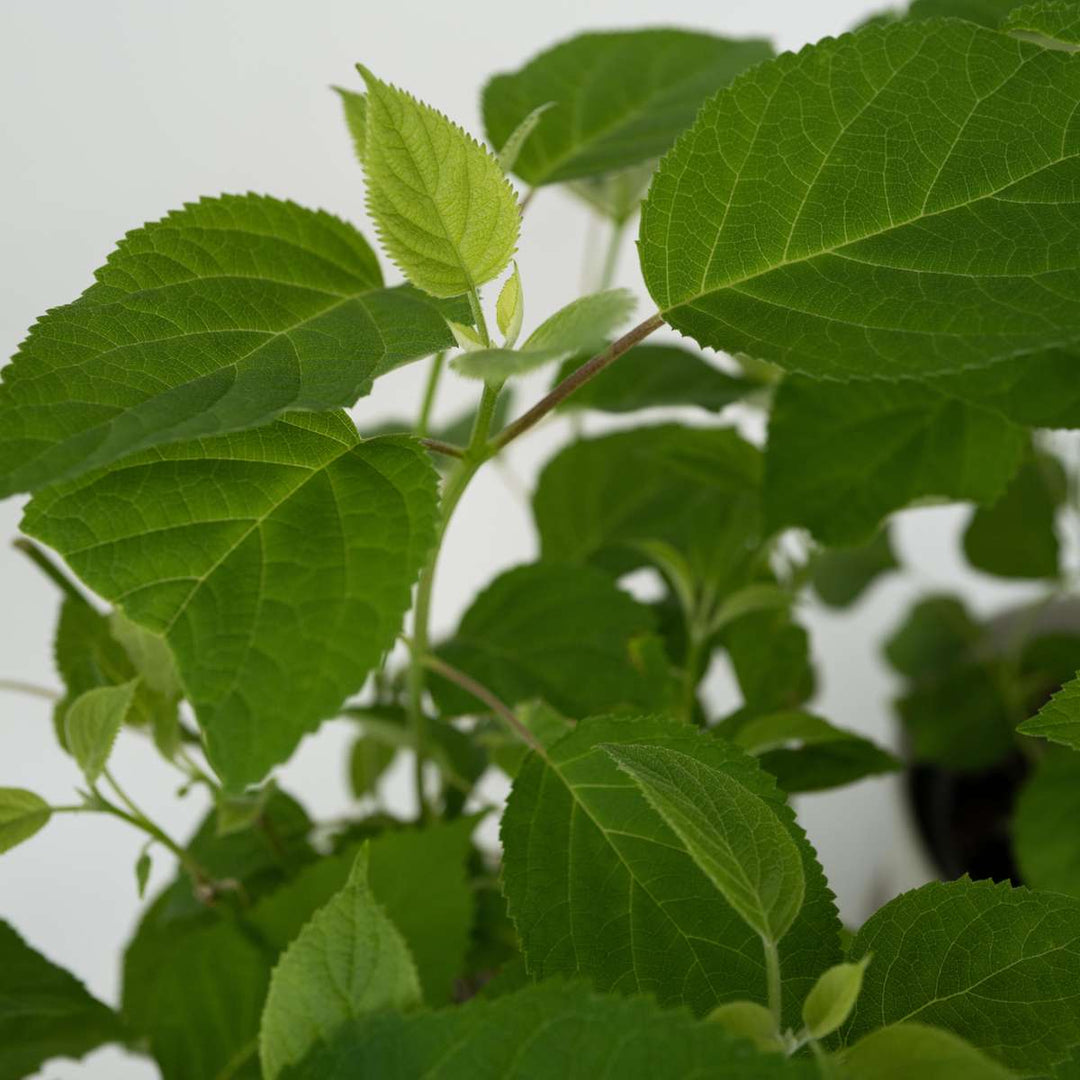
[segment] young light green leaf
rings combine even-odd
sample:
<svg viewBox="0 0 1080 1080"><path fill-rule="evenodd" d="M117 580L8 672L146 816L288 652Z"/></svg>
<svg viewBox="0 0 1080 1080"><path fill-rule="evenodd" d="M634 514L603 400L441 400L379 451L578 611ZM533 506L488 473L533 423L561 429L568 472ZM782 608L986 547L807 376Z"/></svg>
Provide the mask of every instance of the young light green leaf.
<svg viewBox="0 0 1080 1080"><path fill-rule="evenodd" d="M823 973L803 1003L802 1015L805 1028L811 1038L821 1040L836 1031L848 1018L860 994L865 970L872 957L868 954L856 963L846 963L835 965Z"/></svg>
<svg viewBox="0 0 1080 1080"><path fill-rule="evenodd" d="M165 447L126 460L122 465L43 492L28 506L22 528L56 548L91 589L124 608L126 615L168 641L206 738L210 761L233 791L257 782L359 686L397 633L414 581L435 532L436 476L425 451L411 439L389 437L360 441L351 422L341 414L295 414L265 429Z"/></svg>
<svg viewBox="0 0 1080 1080"><path fill-rule="evenodd" d="M149 851L145 850L140 853L135 865L135 873L137 893L140 900L144 898L152 867L152 861Z"/></svg>
<svg viewBox="0 0 1080 1080"><path fill-rule="evenodd" d="M864 977L863 990L843 1034L848 1044L883 1025L910 1021L943 1026L999 1062L1026 1075L1041 1075L1080 1041L1080 900L1001 884L963 880L930 884L897 897L874 914L858 932L848 955L854 963L872 951L874 958ZM993 948L986 947L988 927L993 929Z"/></svg>
<svg viewBox="0 0 1080 1080"><path fill-rule="evenodd" d="M100 687L87 691L73 702L66 714L65 723L67 745L89 784L93 785L102 774L116 738L131 710L137 685L137 679L118 686Z"/></svg>
<svg viewBox="0 0 1080 1080"><path fill-rule="evenodd" d="M51 810L48 803L32 792L21 788L0 787L0 853L6 852L36 834L51 818Z"/></svg>
<svg viewBox="0 0 1080 1080"><path fill-rule="evenodd" d="M888 526L877 531L868 543L856 546L825 548L813 557L811 565L811 582L817 595L827 606L844 609L855 602L876 579L900 567L894 551Z"/></svg>
<svg viewBox="0 0 1080 1080"><path fill-rule="evenodd" d="M783 938L800 912L806 891L801 856L794 840L770 806L731 776L684 753L655 745L603 745L620 769L633 779L652 806L676 833L691 856L738 913L764 940L776 944Z"/></svg>
<svg viewBox="0 0 1080 1080"><path fill-rule="evenodd" d="M510 277L505 282L497 300L496 309L496 317L500 332L504 335L504 348L513 348L520 333L524 312L523 291L519 271L515 261Z"/></svg>
<svg viewBox="0 0 1080 1080"><path fill-rule="evenodd" d="M483 93L484 122L491 144L500 147L536 108L553 101L555 105L522 148L514 165L516 173L535 186L608 173L660 157L691 122L702 102L747 67L773 55L767 41L732 41L710 35L671 30L641 30L624 32L582 34L540 54L519 71L494 77Z"/></svg>
<svg viewBox="0 0 1080 1080"><path fill-rule="evenodd" d="M649 187L658 163L652 160L616 172L569 181L565 188L583 201L595 211L610 219L614 226L623 226L637 213Z"/></svg>
<svg viewBox="0 0 1080 1080"><path fill-rule="evenodd" d="M1062 0L1043 0L1039 2L1026 4L1012 9L1001 25L1003 31L1045 47L1071 52L1080 50L1080 5Z"/></svg>
<svg viewBox="0 0 1080 1080"><path fill-rule="evenodd" d="M281 1080L353 1080L362 1076L383 1080L593 1080L600 1077L618 1077L622 1080L685 1080L689 1077L721 1077L742 1080L813 1080L818 1075L812 1062L787 1060L783 1055L756 1053L743 1039L732 1036L722 1025L694 1021L683 1011L663 1011L645 995L630 997L596 994L584 985L557 980L486 1000L480 997L456 1009L409 1014L387 1013L366 1017L343 1026Z"/></svg>
<svg viewBox="0 0 1080 1080"><path fill-rule="evenodd" d="M42 1064L56 1058L79 1058L105 1043L122 1041L126 1037L119 1019L113 1011L90 995L79 981L26 944L8 923L0 921L0 1080L18 1080L35 1074Z"/></svg>
<svg viewBox="0 0 1080 1080"><path fill-rule="evenodd" d="M563 411L589 408L604 412L623 413L659 406L695 406L718 413L728 405L746 397L760 387L751 380L730 375L713 366L700 354L680 347L665 345L639 345L630 350L567 398L560 407ZM554 380L557 384L579 366L580 360L572 359L564 363Z"/></svg>
<svg viewBox="0 0 1080 1080"><path fill-rule="evenodd" d="M968 561L975 568L999 577L1014 578L1056 578L1059 572L1059 544L1055 523L1058 508L1066 496L1067 480L1060 462L1049 454L1034 454L1017 472L1000 498L992 506L976 508L963 537L963 548Z"/></svg>
<svg viewBox="0 0 1080 1080"><path fill-rule="evenodd" d="M128 234L96 275L98 281L75 302L48 312L34 327L0 381L0 497L80 474L145 448L263 425L291 409L320 410L354 404L379 374L452 344L441 310L409 288L385 289L374 254L358 231L333 216L259 195L207 198Z"/></svg>
<svg viewBox="0 0 1080 1080"><path fill-rule="evenodd" d="M354 147L357 159L362 162L364 156L366 144L366 117L367 103L365 95L340 87L333 87L341 100L345 119Z"/></svg>
<svg viewBox="0 0 1080 1080"><path fill-rule="evenodd" d="M695 580L709 583L720 595L748 581L757 562L762 541L760 509L761 453L731 430L690 428L671 424L637 429L573 443L558 453L543 469L532 503L544 559L594 563L617 575L651 562L648 545L660 541L674 548L685 560Z"/></svg>
<svg viewBox="0 0 1080 1080"><path fill-rule="evenodd" d="M902 765L894 756L858 734L837 728L821 717L797 710L753 716L741 723L731 735L733 741L758 758L765 770L775 776L780 787L790 794L831 789L866 777L898 770ZM719 734L728 734L722 727Z"/></svg>
<svg viewBox="0 0 1080 1080"><path fill-rule="evenodd" d="M717 1023L731 1034L749 1040L762 1052L783 1052L784 1046L778 1032L775 1018L766 1007L756 1002L748 1001L734 1001L719 1006L710 1013L706 1019L710 1022Z"/></svg>
<svg viewBox="0 0 1080 1080"><path fill-rule="evenodd" d="M453 368L466 377L481 378L490 383L501 383L508 377L526 373L544 364L601 351L616 329L627 320L636 303L632 293L625 289L613 289L579 298L553 314L534 331L518 350L494 349L470 352L452 361Z"/></svg>
<svg viewBox="0 0 1080 1080"><path fill-rule="evenodd" d="M785 1027L798 1024L798 1005L823 969L841 961L835 905L816 859L783 796L753 760L733 745L673 720L610 717L581 720L572 732L548 749L546 759L531 754L517 775L502 825L504 890L531 977L539 981L561 973L587 976L599 989L652 994L663 1006L686 1005L697 1015L706 1015L719 1004L740 999L767 1000L761 938L730 906L673 830L603 748L603 744L648 744L690 755L702 765L722 771L768 805L799 850L805 884L805 903L780 945Z"/></svg>
<svg viewBox="0 0 1080 1080"><path fill-rule="evenodd" d="M265 818L266 810L277 789L275 783L271 781L260 787L238 794L220 793L216 800L216 836L223 837L250 829Z"/></svg>
<svg viewBox="0 0 1080 1080"><path fill-rule="evenodd" d="M544 113L555 105L552 100L539 105L527 114L510 133L498 151L497 155L500 165L505 173L513 172L521 151L524 145L542 118Z"/></svg>
<svg viewBox="0 0 1080 1080"><path fill-rule="evenodd" d="M385 251L414 285L437 297L451 297L470 292L499 275L514 254L520 228L518 201L496 158L445 116L408 94L376 78L367 68L357 65L367 87L363 165L367 181L367 205Z"/></svg>
<svg viewBox="0 0 1080 1080"><path fill-rule="evenodd" d="M1075 751L1052 747L1036 766L1021 790L1015 806L1012 823L1013 849L1024 881L1033 887L1080 897L1080 830L1075 826L1080 817L1080 756Z"/></svg>
<svg viewBox="0 0 1080 1080"><path fill-rule="evenodd" d="M1024 721L1017 729L1021 734L1043 738L1080 751L1080 674L1078 677L1063 685L1039 711L1035 716Z"/></svg>
<svg viewBox="0 0 1080 1080"><path fill-rule="evenodd" d="M115 610L108 615L109 627L112 635L122 646L139 678L155 693L168 700L177 699L183 696L183 689L173 654L164 638L135 623L120 610Z"/></svg>
<svg viewBox="0 0 1080 1080"><path fill-rule="evenodd" d="M865 1036L844 1057L844 1077L850 1080L910 1080L913 1076L923 1080L1010 1080L1016 1075L948 1030L919 1023L907 1022L886 1026Z"/></svg>
<svg viewBox="0 0 1080 1080"><path fill-rule="evenodd" d="M790 525L807 526L823 544L846 545L868 542L884 515L922 497L937 496L992 504L1000 497L1022 460L1027 441L1026 433L987 408L971 405L911 380L854 380L840 384L793 376L782 381L775 398L765 458L764 500L767 521L772 530Z"/></svg>
<svg viewBox="0 0 1080 1080"><path fill-rule="evenodd" d="M449 319L447 324L457 346L466 352L483 351L485 347L478 332L472 327Z"/></svg>
<svg viewBox="0 0 1080 1080"><path fill-rule="evenodd" d="M661 708L665 688L637 665L632 648L634 641L650 637L655 627L649 610L614 585L608 575L590 567L541 562L512 569L499 576L478 596L463 617L453 637L436 648L440 656L484 685L508 704L540 697L569 718L620 707L642 709ZM431 679L431 691L443 715L473 714L487 710L465 691L439 676Z"/></svg>
<svg viewBox="0 0 1080 1080"><path fill-rule="evenodd" d="M421 1003L420 983L408 946L375 899L368 883L368 853L365 847L357 857L347 884L328 904L317 912L282 956L271 978L259 1034L259 1057L267 1080L274 1080L286 1066L299 1061L318 1042L347 1020L384 1008L406 1009Z"/></svg>
<svg viewBox="0 0 1080 1080"><path fill-rule="evenodd" d="M639 248L646 285L668 323L704 345L749 354L813 376L925 375L984 366L1080 340L1080 272L1064 239L1080 233L1079 196L1064 178L1075 175L1079 134L1072 121L1080 93L1080 59L959 21L904 20L824 41L758 66L712 98L661 164L643 208ZM1029 105L1034 96L1047 105L1035 115Z"/></svg>

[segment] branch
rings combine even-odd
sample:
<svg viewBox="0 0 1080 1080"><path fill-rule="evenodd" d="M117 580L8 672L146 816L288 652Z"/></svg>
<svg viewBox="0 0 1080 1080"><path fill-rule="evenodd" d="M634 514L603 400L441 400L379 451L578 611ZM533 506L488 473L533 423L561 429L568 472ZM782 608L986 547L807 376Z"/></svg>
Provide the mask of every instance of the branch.
<svg viewBox="0 0 1080 1080"><path fill-rule="evenodd" d="M420 441L423 446L433 452L460 459L464 457L464 449L458 446L438 439L430 438L421 438Z"/></svg>
<svg viewBox="0 0 1080 1080"><path fill-rule="evenodd" d="M541 756L546 758L546 750L530 729L522 723L508 706L491 691L465 673L434 656L428 655L423 658L423 664L431 670L456 684L485 705L494 713L499 716L518 737Z"/></svg>
<svg viewBox="0 0 1080 1080"><path fill-rule="evenodd" d="M656 313L590 359L563 380L548 394L524 414L505 428L491 443L492 451L496 452L534 425L580 387L592 379L626 352L664 324L662 317Z"/></svg>

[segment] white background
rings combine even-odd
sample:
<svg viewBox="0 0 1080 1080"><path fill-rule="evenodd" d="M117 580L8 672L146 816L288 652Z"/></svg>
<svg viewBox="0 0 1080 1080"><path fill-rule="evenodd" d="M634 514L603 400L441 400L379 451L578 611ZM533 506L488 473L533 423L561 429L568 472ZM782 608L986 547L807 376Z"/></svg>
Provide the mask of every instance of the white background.
<svg viewBox="0 0 1080 1080"><path fill-rule="evenodd" d="M359 85L352 65L358 60L436 105L479 135L479 89L489 74L515 68L541 48L581 30L664 24L739 36L768 36L787 49L842 31L879 5L861 0L545 0L533 4L499 0L306 0L3 0L0 12L0 351L10 356L38 313L77 296L123 232L201 195L254 190L327 209L365 226L360 175L329 84ZM118 1000L119 951L138 915L132 867L142 841L121 824L86 816L64 816L0 862L0 914L49 957L73 971L105 1000ZM966 511L942 508L907 512L899 521L899 548L909 571L880 583L852 614L839 617L811 607L804 612L822 677L816 709L841 724L892 742L888 702L895 688L879 657L879 642L921 590L959 586L978 610L990 611L1026 593L966 572L955 554ZM801 801L800 810L848 920L853 921L927 872L908 834L896 782L881 779ZM566 433L560 420L515 444L506 468L489 467L469 491L447 540L436 597L436 629L449 629L476 589L505 567L533 558L536 544L524 499L539 468ZM58 596L8 545L17 532L21 500L0 507L0 674L56 687L49 650ZM560 193L542 192L526 215L520 258L531 324L578 290L588 234L586 213ZM78 773L53 743L47 702L0 693L0 785L25 785L58 802L69 802ZM154 818L181 836L205 809L196 798L174 799L178 778L137 735L124 735L117 746L115 770ZM348 743L348 728L331 724L304 743L281 777L315 815L339 815L348 805L341 756ZM423 373L419 366L383 380L355 412L359 421L414 415ZM79 1064L58 1061L42 1076L131 1080L156 1076L153 1065L106 1048ZM471 401L476 388L450 376L437 413L446 417ZM719 666L708 679L709 696L716 710L735 702L729 674ZM641 290L634 251L626 244L618 281ZM397 770L388 798L404 806L404 771ZM159 854L150 887L161 885L172 869ZM534 397L546 376L528 385L519 401Z"/></svg>

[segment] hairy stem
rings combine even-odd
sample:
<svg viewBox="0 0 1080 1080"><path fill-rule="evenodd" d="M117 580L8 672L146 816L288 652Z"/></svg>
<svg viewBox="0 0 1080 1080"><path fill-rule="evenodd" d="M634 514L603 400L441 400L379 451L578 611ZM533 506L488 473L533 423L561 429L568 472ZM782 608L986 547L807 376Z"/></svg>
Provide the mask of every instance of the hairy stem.
<svg viewBox="0 0 1080 1080"><path fill-rule="evenodd" d="M427 436L429 428L429 422L445 361L445 352L438 352L433 358L416 427L416 434L422 438Z"/></svg>
<svg viewBox="0 0 1080 1080"><path fill-rule="evenodd" d="M522 723L508 706L490 690L465 673L434 656L428 655L424 661L426 667L459 686L472 696L485 705L507 725L513 733L532 749L543 756L544 748L529 729Z"/></svg>
<svg viewBox="0 0 1080 1080"><path fill-rule="evenodd" d="M782 995L781 972L778 947L775 942L762 938L766 965L768 1007L774 1018L777 1031L781 1030L782 1006Z"/></svg>
<svg viewBox="0 0 1080 1080"><path fill-rule="evenodd" d="M657 312L591 358L564 379L533 407L506 427L491 443L492 452L496 452L528 430L580 387L592 379L630 349L663 325L663 318Z"/></svg>

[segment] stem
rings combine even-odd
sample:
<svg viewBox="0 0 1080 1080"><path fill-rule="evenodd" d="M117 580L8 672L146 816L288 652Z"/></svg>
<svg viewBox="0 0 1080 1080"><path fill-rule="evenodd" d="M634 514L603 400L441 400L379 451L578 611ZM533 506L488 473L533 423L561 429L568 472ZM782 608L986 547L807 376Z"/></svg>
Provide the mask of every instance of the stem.
<svg viewBox="0 0 1080 1080"><path fill-rule="evenodd" d="M25 555L67 596L85 604L89 602L65 573L60 568L51 557L37 545L25 538L18 538L13 543L13 547Z"/></svg>
<svg viewBox="0 0 1080 1080"><path fill-rule="evenodd" d="M782 991L780 961L777 944L770 940L763 938L766 967L768 1007L774 1018L777 1032L781 1030L782 1005Z"/></svg>
<svg viewBox="0 0 1080 1080"><path fill-rule="evenodd" d="M438 386L445 362L445 352L438 352L433 358L427 382L421 409L416 428L416 434L422 438L428 435L429 422Z"/></svg>
<svg viewBox="0 0 1080 1080"><path fill-rule="evenodd" d="M54 702L60 700L61 693L21 680L0 679L0 690L11 691L41 698Z"/></svg>
<svg viewBox="0 0 1080 1080"><path fill-rule="evenodd" d="M599 280L599 291L604 291L610 288L614 280L622 241L625 234L627 222L613 221L610 235Z"/></svg>
<svg viewBox="0 0 1080 1080"><path fill-rule="evenodd" d="M535 187L531 187L521 198L519 204L519 211L521 215L523 215L534 197L538 189Z"/></svg>
<svg viewBox="0 0 1080 1080"><path fill-rule="evenodd" d="M823 1080L833 1080L837 1075L836 1066L831 1056L822 1048L817 1040L809 1039L809 1045L818 1066L819 1074Z"/></svg>
<svg viewBox="0 0 1080 1080"><path fill-rule="evenodd" d="M683 691L681 707L682 716L687 723L693 723L698 679L698 668L701 661L703 649L708 635L703 633L695 626L689 626L690 639L688 645L684 674Z"/></svg>
<svg viewBox="0 0 1080 1080"><path fill-rule="evenodd" d="M663 318L657 312L579 367L529 410L505 428L491 444L492 452L496 452L533 426L581 386L588 382L630 349L663 325Z"/></svg>
<svg viewBox="0 0 1080 1080"><path fill-rule="evenodd" d="M451 457L458 458L463 458L465 452L462 447L438 439L428 438L421 438L420 441L428 450Z"/></svg>
<svg viewBox="0 0 1080 1080"><path fill-rule="evenodd" d="M529 729L520 721L509 707L490 690L465 673L434 656L428 656L423 660L426 667L459 686L479 701L488 706L492 712L505 722L512 732L531 748L542 756L546 756L543 746Z"/></svg>
<svg viewBox="0 0 1080 1080"><path fill-rule="evenodd" d="M477 289L474 287L469 290L468 297L475 325L484 348L491 348L491 342Z"/></svg>

